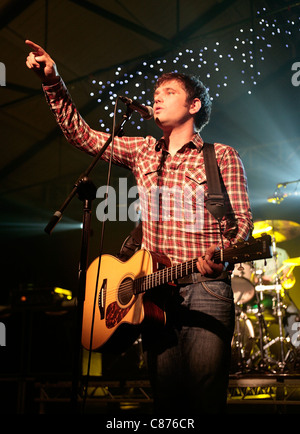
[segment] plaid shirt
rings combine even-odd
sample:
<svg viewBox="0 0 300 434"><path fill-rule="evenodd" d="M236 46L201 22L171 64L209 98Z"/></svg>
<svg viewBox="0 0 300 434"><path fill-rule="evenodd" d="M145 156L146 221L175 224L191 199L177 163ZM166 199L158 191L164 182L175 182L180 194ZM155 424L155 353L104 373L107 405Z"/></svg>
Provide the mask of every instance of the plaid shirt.
<svg viewBox="0 0 300 434"><path fill-rule="evenodd" d="M114 141L113 162L132 171L136 179L142 211L143 229L143 248L168 255L175 264L204 255L207 248L213 244L222 245L219 225L203 204L208 190L202 149L204 140L196 133L191 142L184 145L173 157L168 153L163 139L157 140L150 136L144 137L116 137ZM221 223L223 245L226 247L238 239L247 239L252 229L252 219L247 190L247 181L243 165L237 152L232 148L222 144L214 143L216 156L226 190L225 199L227 212ZM91 129L77 111L63 82L61 80L58 84L44 87L46 98L67 140L78 148L92 155L99 151L110 135ZM109 160L111 144L103 155L103 160Z"/></svg>

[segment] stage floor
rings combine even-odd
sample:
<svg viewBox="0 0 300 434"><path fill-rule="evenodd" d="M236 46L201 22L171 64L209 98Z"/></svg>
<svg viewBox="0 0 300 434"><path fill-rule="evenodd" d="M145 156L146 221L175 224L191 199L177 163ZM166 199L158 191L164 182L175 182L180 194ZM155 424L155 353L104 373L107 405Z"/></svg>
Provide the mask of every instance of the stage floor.
<svg viewBox="0 0 300 434"><path fill-rule="evenodd" d="M235 374L230 376L228 388L227 409L227 414L300 414L300 374L256 374ZM72 394L72 382L70 378L51 376L42 376L38 378L24 378L12 376L0 377L1 389L1 413L12 414L67 414L70 410L70 398ZM148 379L107 379L100 377L90 377L87 383L85 376L79 385L77 402L80 413L116 415L137 414L152 415L152 393ZM87 389L83 386L87 385Z"/></svg>

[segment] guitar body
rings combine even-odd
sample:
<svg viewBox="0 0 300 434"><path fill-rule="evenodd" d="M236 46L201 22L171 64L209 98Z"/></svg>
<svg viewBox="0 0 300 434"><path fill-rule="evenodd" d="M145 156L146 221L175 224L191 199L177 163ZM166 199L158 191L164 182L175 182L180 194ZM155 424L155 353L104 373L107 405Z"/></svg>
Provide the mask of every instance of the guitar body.
<svg viewBox="0 0 300 434"><path fill-rule="evenodd" d="M164 256L155 254L146 250L139 250L125 263L110 255L102 255L99 276L97 280L98 273L99 257L92 262L87 271L85 300L83 309L82 342L83 347L87 349L106 351L104 350L120 352L137 339L140 331L139 326L145 318L153 320L165 324L165 312L155 305L153 309L149 306L150 301L143 302L144 293L134 294L134 280L148 275L156 271L163 266L170 266L170 260ZM92 339L91 335L94 304L95 310ZM95 294L96 284L97 288L95 301Z"/></svg>

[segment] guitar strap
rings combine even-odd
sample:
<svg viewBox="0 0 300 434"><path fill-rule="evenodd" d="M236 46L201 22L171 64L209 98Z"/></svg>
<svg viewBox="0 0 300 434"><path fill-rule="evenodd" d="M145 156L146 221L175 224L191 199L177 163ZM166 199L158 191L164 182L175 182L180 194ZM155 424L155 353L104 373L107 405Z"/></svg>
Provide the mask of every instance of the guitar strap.
<svg viewBox="0 0 300 434"><path fill-rule="evenodd" d="M206 206L209 211L219 222L226 213L224 196L221 187L220 177L221 177L215 153L214 145L210 143L204 143L203 148L203 152L206 175L207 181L208 191L207 195Z"/></svg>
<svg viewBox="0 0 300 434"><path fill-rule="evenodd" d="M122 261L127 261L135 252L141 248L142 240L142 222L140 222L138 226L135 227L124 241L121 247L121 249L118 255L116 256Z"/></svg>

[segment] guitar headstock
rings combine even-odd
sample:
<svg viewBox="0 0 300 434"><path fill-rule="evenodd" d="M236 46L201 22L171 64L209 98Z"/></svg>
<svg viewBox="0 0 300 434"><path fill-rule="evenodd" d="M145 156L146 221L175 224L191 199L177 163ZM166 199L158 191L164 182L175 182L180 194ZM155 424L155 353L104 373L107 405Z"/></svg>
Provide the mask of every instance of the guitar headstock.
<svg viewBox="0 0 300 434"><path fill-rule="evenodd" d="M223 262L228 262L232 264L248 262L261 259L266 259L272 257L272 251L271 246L272 244L270 235L264 234L257 238L250 237L247 241L238 241L238 243L234 245L229 248L224 250L223 255Z"/></svg>

